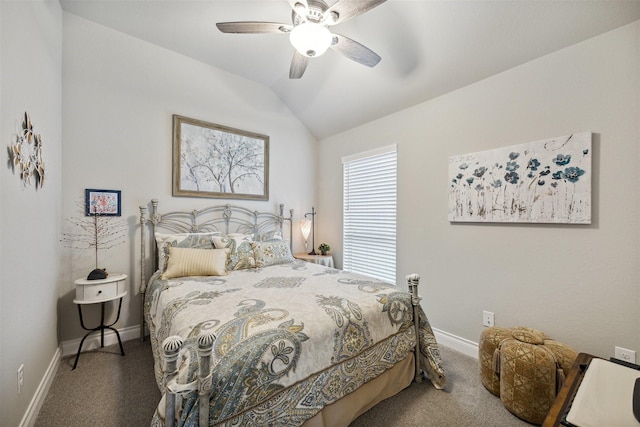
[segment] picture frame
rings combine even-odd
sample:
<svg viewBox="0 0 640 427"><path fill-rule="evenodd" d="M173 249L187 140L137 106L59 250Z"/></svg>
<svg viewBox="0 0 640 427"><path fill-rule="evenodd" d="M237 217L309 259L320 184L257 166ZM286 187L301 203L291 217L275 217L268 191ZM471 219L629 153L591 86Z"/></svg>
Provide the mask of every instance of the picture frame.
<svg viewBox="0 0 640 427"><path fill-rule="evenodd" d="M573 224L591 224L592 199L591 194L592 166L592 132L584 132L478 152L449 157L449 211L448 218L450 222L491 222Z"/></svg>
<svg viewBox="0 0 640 427"><path fill-rule="evenodd" d="M173 115L173 196L254 200L269 200L269 136L211 123L178 115Z"/></svg>
<svg viewBox="0 0 640 427"><path fill-rule="evenodd" d="M90 189L85 189L85 216L121 216L121 190Z"/></svg>

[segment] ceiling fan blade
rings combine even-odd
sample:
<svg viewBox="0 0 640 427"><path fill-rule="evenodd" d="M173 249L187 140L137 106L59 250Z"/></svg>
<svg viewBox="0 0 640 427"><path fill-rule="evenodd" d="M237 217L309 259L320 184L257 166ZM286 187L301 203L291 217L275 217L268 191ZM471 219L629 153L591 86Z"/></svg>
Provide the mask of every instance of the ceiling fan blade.
<svg viewBox="0 0 640 427"><path fill-rule="evenodd" d="M297 51L295 51L290 68L289 79L297 79L301 78L305 71L309 62L310 58L305 56L301 54Z"/></svg>
<svg viewBox="0 0 640 427"><path fill-rule="evenodd" d="M260 34L269 33L288 33L293 29L292 25L279 23L263 22L253 22L248 21L244 22L227 22L217 23L216 25L219 30L224 33Z"/></svg>
<svg viewBox="0 0 640 427"><path fill-rule="evenodd" d="M341 23L360 15L378 6L387 0L337 0L324 14L327 25L333 25Z"/></svg>
<svg viewBox="0 0 640 427"><path fill-rule="evenodd" d="M381 57L371 50L363 45L349 38L337 34L333 34L334 42L331 46L332 49L340 53L350 59L354 61L369 67L373 67L378 64L381 59Z"/></svg>

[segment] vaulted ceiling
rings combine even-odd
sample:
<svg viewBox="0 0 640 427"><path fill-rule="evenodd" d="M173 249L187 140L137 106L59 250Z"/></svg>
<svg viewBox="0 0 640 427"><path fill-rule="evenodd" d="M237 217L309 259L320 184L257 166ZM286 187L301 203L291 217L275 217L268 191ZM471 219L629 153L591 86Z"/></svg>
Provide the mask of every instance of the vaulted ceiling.
<svg viewBox="0 0 640 427"><path fill-rule="evenodd" d="M267 86L296 114L318 140L452 91L555 51L640 19L640 0L389 0L364 14L332 27L332 31L360 42L383 58L375 68L365 67L330 50L322 56L312 59L303 77L297 81L288 79L289 67L294 51L286 34L223 34L214 26L217 22L240 21L262 21L291 23L291 8L287 0L60 0L64 10Z"/></svg>

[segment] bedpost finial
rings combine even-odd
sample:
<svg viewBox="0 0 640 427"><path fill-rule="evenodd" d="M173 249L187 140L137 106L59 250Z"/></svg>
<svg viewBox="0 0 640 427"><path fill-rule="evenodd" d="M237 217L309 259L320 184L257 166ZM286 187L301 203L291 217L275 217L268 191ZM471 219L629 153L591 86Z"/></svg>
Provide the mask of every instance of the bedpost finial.
<svg viewBox="0 0 640 427"><path fill-rule="evenodd" d="M183 344L182 338L174 335L166 338L163 342L163 349L166 355L168 355L179 352L179 351Z"/></svg>
<svg viewBox="0 0 640 427"><path fill-rule="evenodd" d="M148 207L145 205L141 205L139 206L140 212L140 217L141 223L146 223L146 222L148 219Z"/></svg>
<svg viewBox="0 0 640 427"><path fill-rule="evenodd" d="M418 294L418 288L420 277L418 274L413 273L406 276L406 279L408 283L409 292L411 293L412 301L412 305L416 306L419 305L421 299Z"/></svg>
<svg viewBox="0 0 640 427"><path fill-rule="evenodd" d="M215 334L211 333L206 333L208 334L200 335L198 338L198 345L199 349L205 350L209 350L211 349L216 338Z"/></svg>
<svg viewBox="0 0 640 427"><path fill-rule="evenodd" d="M418 283L420 279L420 278L419 274L414 273L406 276L406 280L411 283L412 282Z"/></svg>

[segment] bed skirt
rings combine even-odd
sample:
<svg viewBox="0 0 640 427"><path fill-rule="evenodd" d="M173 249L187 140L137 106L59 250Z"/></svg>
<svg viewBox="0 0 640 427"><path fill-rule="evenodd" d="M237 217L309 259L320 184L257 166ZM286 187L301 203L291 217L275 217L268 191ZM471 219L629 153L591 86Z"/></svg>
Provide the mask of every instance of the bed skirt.
<svg viewBox="0 0 640 427"><path fill-rule="evenodd" d="M375 378L339 400L325 407L317 414L304 423L302 427L346 427L358 417L380 402L395 395L410 385L414 379L415 369L414 354L410 353L407 357L379 376Z"/></svg>

